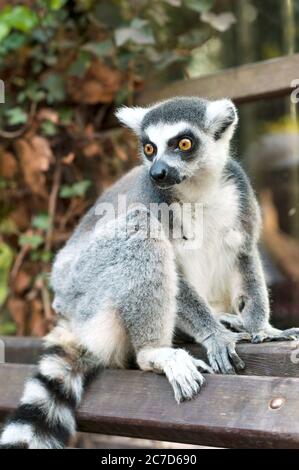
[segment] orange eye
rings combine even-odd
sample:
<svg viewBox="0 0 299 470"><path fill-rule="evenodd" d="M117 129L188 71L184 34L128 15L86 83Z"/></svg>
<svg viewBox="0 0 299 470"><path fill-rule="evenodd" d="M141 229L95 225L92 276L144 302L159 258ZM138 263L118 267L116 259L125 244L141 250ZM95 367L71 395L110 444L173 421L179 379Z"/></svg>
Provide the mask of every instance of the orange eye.
<svg viewBox="0 0 299 470"><path fill-rule="evenodd" d="M180 140L178 145L179 149L183 151L187 151L191 149L192 145L192 141L191 140L187 138L184 138Z"/></svg>
<svg viewBox="0 0 299 470"><path fill-rule="evenodd" d="M155 150L154 149L153 145L149 143L148 143L144 145L144 151L147 156L151 156L153 155Z"/></svg>

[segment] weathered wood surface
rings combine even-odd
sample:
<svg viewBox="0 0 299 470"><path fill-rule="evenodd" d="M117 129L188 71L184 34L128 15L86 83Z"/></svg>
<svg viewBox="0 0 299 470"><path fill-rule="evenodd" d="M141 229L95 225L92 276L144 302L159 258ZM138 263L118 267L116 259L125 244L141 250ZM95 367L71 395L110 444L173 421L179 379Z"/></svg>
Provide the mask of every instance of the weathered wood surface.
<svg viewBox="0 0 299 470"><path fill-rule="evenodd" d="M299 341L293 341L291 342L276 342L260 344L240 344L236 347L246 365L246 370L242 373L246 375L271 376L292 377L299 377ZM2 337L6 347L6 356L5 361L10 363L35 364L42 349L42 341L36 338L20 337ZM205 359L205 354L200 346L192 344L183 344L183 347L197 357Z"/></svg>
<svg viewBox="0 0 299 470"><path fill-rule="evenodd" d="M271 98L275 96L282 96L288 94L292 91L291 83L294 79L299 78L299 54L293 55L255 63L224 70L216 73L198 78L179 81L168 84L167 86L157 90L145 90L137 99L137 104L143 105L148 104L164 99L180 95L189 96L197 96L215 99L226 97L233 99L237 103L250 102L265 98Z"/></svg>
<svg viewBox="0 0 299 470"><path fill-rule="evenodd" d="M40 355L42 351L42 343L41 339L30 337L26 337L0 336L0 340L4 342L5 348L5 362L13 363L30 364L34 364L37 362Z"/></svg>
<svg viewBox="0 0 299 470"><path fill-rule="evenodd" d="M298 403L299 379L291 378L232 376L211 375L207 377L206 385L196 399L179 405L175 404L170 386L164 376L133 370L126 371L116 370L104 370L90 385L77 415L79 430L106 434L121 435L221 447L282 448L299 448L299 408ZM24 381L35 371L35 366L11 364L1 364L0 369L0 420L4 419L6 415L14 409L20 397ZM271 408L274 399L281 399L282 405L276 409Z"/></svg>

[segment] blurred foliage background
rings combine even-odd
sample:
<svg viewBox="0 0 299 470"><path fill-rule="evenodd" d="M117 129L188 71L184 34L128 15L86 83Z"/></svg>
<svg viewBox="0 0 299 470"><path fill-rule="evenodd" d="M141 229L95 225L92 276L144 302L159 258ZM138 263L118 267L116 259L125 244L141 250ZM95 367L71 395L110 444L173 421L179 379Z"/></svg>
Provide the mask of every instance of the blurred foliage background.
<svg viewBox="0 0 299 470"><path fill-rule="evenodd" d="M0 78L5 82L5 103L0 105L0 330L0 334L22 334L43 335L55 320L51 305L51 294L48 287L48 274L54 254L67 239L80 217L98 194L137 162L136 141L126 130L116 128L112 117L113 107L122 104L134 105L134 96L145 88L156 87L177 79L196 77L223 68L282 55L290 52L289 45L297 42L294 21L298 16L298 2L293 3L291 17L287 1L269 0L258 1L210 0L44 0L16 2L0 0ZM282 28L281 17L289 24L288 33ZM278 14L273 16L273 7L277 9Z"/></svg>

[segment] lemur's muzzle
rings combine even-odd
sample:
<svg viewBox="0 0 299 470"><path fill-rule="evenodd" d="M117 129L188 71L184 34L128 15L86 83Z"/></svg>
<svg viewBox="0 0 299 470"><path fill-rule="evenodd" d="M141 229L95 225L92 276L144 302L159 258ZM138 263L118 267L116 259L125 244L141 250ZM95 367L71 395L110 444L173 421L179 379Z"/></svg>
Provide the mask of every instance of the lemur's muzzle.
<svg viewBox="0 0 299 470"><path fill-rule="evenodd" d="M171 186L175 184L179 184L182 180L175 168L171 167L162 161L154 162L150 170L150 176L152 181L158 186L163 188Z"/></svg>

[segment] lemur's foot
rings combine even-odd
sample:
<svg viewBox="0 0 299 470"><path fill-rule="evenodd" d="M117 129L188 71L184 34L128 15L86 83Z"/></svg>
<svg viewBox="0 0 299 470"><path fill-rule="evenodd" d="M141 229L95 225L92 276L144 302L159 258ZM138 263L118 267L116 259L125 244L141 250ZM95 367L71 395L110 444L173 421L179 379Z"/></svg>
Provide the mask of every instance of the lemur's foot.
<svg viewBox="0 0 299 470"><path fill-rule="evenodd" d="M192 399L198 394L205 381L204 377L197 369L199 368L205 372L213 373L212 369L206 364L202 360L196 359L191 356L185 351L181 349L176 350L171 350L163 360L163 370L173 388L176 401L179 403L183 401Z"/></svg>
<svg viewBox="0 0 299 470"><path fill-rule="evenodd" d="M251 343L259 343L273 341L287 341L295 340L299 339L299 328L293 328L282 330L275 328L269 325L267 327L261 330L251 333ZM245 332L246 330L242 319L239 315L226 313L219 316L219 321L226 327L234 331L241 332Z"/></svg>
<svg viewBox="0 0 299 470"><path fill-rule="evenodd" d="M235 333L223 328L216 333L212 334L202 342L207 351L207 355L211 366L214 371L226 374L234 374L236 370L243 370L245 367L243 360L239 357L234 346L241 341L250 341L250 336L247 332Z"/></svg>
<svg viewBox="0 0 299 470"><path fill-rule="evenodd" d="M251 338L251 343L259 343L273 341L288 341L295 340L299 339L299 328L293 328L282 330L270 326L266 328L257 332L252 333Z"/></svg>

